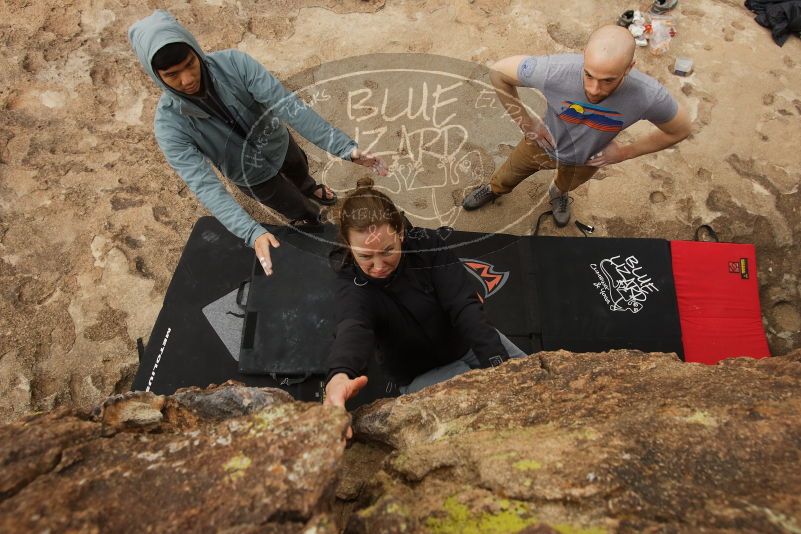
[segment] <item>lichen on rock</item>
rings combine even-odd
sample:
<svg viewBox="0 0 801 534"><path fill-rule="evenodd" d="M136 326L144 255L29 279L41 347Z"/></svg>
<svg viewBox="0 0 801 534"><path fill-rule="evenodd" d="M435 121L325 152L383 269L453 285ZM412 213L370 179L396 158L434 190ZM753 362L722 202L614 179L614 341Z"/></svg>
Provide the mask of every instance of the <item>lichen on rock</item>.
<svg viewBox="0 0 801 534"><path fill-rule="evenodd" d="M598 354L542 353L486 370L473 371L411 395L362 407L354 415L354 430L361 447L344 453L351 466L372 447L384 452L383 461L369 460L379 472L350 503L350 516L344 519L348 531L505 532L638 532L646 530L697 531L704 529L771 531L801 522L801 472L796 468L801 459L801 352L763 360L740 358L714 366L686 365L673 356L621 350Z"/></svg>

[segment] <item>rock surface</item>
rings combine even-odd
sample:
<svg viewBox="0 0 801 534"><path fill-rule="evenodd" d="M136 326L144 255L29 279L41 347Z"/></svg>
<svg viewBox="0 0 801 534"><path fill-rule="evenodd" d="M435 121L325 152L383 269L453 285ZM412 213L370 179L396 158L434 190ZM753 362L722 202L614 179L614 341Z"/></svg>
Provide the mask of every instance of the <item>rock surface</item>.
<svg viewBox="0 0 801 534"><path fill-rule="evenodd" d="M60 405L88 407L129 388L137 363L135 339L148 336L191 226L204 210L164 160L152 137L153 111L160 92L140 68L127 42L126 27L156 7L170 9L196 36L205 49L237 48L252 54L283 81L307 69L350 56L383 52L436 54L487 65L510 54L578 52L591 29L614 20L634 4L628 0L552 2L416 0L394 1L284 0L267 4L253 0L166 0L158 3L96 0L0 2L0 290L0 422ZM792 38L779 49L738 0L681 1L674 13L679 33L667 56L657 57L638 49L637 67L660 80L689 108L695 124L692 137L674 148L603 169L604 178L576 191L574 209L578 218L596 226L596 235L690 239L699 223L712 223L724 240L756 243L762 303L771 350L779 355L801 346L801 280L797 277L801 246L799 119L801 115L801 40ZM458 220L458 229L491 231L499 220L515 220L532 209L548 209L542 200L551 172L546 172L521 184L513 195ZM480 170L484 180L520 139L520 134L500 119L483 127L494 140L479 147L490 158ZM406 212L434 216L435 207L414 189L392 193ZM669 73L675 56L693 57L696 73L685 79ZM234 193L259 220L272 222L266 210ZM536 215L521 218L507 232L527 234ZM319 179L323 152L309 147L313 171ZM458 207L465 183L444 192ZM577 235L575 228L555 229L550 225L544 230L553 235ZM334 124L355 136L354 123L338 121ZM648 125L638 124L623 139L642 134ZM439 166L431 163L423 171L438 177ZM381 80L369 80L381 92Z"/></svg>
<svg viewBox="0 0 801 534"><path fill-rule="evenodd" d="M49 413L30 416L18 422L0 427L0 532L174 532L197 531L256 532L336 532L329 511L333 499L337 470L344 448L343 436L349 421L344 411L320 405L296 402L283 391L227 384L207 390L187 389L165 398L148 393L127 394L109 398L93 416L62 408Z"/></svg>
<svg viewBox="0 0 801 534"><path fill-rule="evenodd" d="M597 354L545 353L510 362L490 371L474 371L421 392L361 408L354 414L354 428L359 444L346 451L346 470L337 492L345 511L341 520L349 532L690 532L707 531L798 532L801 527L801 370L801 352L764 360L732 359L714 367L681 363L673 355L643 354L632 350Z"/></svg>
<svg viewBox="0 0 801 534"><path fill-rule="evenodd" d="M100 532L212 530L230 532L374 533L379 532L473 533L734 532L796 533L801 525L801 353L763 360L733 359L716 366L684 364L671 355L618 351L600 354L543 353L507 363L495 369L474 371L412 395L366 405L354 413L355 441L346 449L343 437L350 421L345 411L317 404L295 402L280 390L248 388L231 383L205 390L187 388L168 398L137 392L109 398L90 415L62 408L0 427L0 532Z"/></svg>

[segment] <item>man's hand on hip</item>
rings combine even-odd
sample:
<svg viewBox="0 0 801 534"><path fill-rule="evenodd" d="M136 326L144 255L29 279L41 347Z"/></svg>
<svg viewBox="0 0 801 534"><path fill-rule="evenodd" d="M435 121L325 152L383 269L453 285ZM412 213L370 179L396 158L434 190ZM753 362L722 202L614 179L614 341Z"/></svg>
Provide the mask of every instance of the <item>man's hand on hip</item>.
<svg viewBox="0 0 801 534"><path fill-rule="evenodd" d="M600 167L625 161L627 158L624 147L623 147L615 141L611 141L604 149L593 156L584 164L588 166Z"/></svg>
<svg viewBox="0 0 801 534"><path fill-rule="evenodd" d="M358 148L354 148L351 154L351 161L355 163L372 169L380 176L387 176L388 171L384 161L370 153L362 151Z"/></svg>
<svg viewBox="0 0 801 534"><path fill-rule="evenodd" d="M543 150L555 150L556 144L555 140L548 130L546 126L542 121L533 119L531 117L526 116L521 121L519 125L524 135L527 140L536 142Z"/></svg>
<svg viewBox="0 0 801 534"><path fill-rule="evenodd" d="M280 244L274 235L269 232L267 232L257 238L254 243L254 250L259 261L267 276L272 275L272 262L270 252L270 246L277 248Z"/></svg>

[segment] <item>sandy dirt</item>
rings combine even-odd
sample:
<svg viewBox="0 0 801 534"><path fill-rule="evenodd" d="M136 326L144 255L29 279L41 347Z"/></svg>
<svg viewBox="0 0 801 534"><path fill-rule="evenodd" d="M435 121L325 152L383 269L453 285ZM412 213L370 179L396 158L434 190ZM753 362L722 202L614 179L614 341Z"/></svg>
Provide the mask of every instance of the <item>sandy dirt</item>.
<svg viewBox="0 0 801 534"><path fill-rule="evenodd" d="M126 39L127 26L157 8L167 8L194 33L206 51L236 47L253 55L282 80L339 58L380 52L437 54L485 65L508 55L578 52L592 28L611 21L636 2L577 0L567 3L488 0L440 1L242 1L135 2L108 0L66 2L9 0L0 6L0 287L0 421L63 404L87 406L112 393L128 389L137 365L136 339L149 335L180 253L195 220L206 212L164 160L153 139L151 124L159 91L141 69ZM682 1L674 13L679 31L667 56L653 57L645 49L637 52L638 67L664 83L691 111L694 133L677 147L602 170L603 179L576 191L575 214L597 227L596 235L691 239L698 224L713 224L723 240L756 243L764 322L773 354L782 354L801 346L801 282L798 277L801 260L801 152L797 151L801 108L801 40L792 37L783 48L777 47L738 0ZM500 213L521 212L537 206L550 171L525 182L502 202L464 218L456 227L490 230ZM486 177L520 138L512 128L499 128L490 166L480 172ZM697 71L687 79L674 76L669 69L677 55L693 57ZM531 231L530 216L507 230L521 235ZM270 221L268 212L251 202L243 201L259 220ZM649 129L643 122L623 133L624 141ZM560 230L547 226L551 235L577 235L574 227Z"/></svg>

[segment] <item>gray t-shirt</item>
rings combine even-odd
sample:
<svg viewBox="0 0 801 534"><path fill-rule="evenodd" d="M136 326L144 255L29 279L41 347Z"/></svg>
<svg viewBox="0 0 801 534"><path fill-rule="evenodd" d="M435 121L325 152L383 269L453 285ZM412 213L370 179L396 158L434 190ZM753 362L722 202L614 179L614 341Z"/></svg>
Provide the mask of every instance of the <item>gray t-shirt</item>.
<svg viewBox="0 0 801 534"><path fill-rule="evenodd" d="M556 141L557 151L548 153L560 162L571 165L582 165L611 142L621 130L642 119L658 124L671 120L677 112L677 103L661 83L633 68L618 88L609 96L597 104L588 104L583 87L583 56L578 54L564 54L548 56L531 56L522 61L518 68L518 79L526 86L535 88L542 92L548 104L544 122Z"/></svg>

